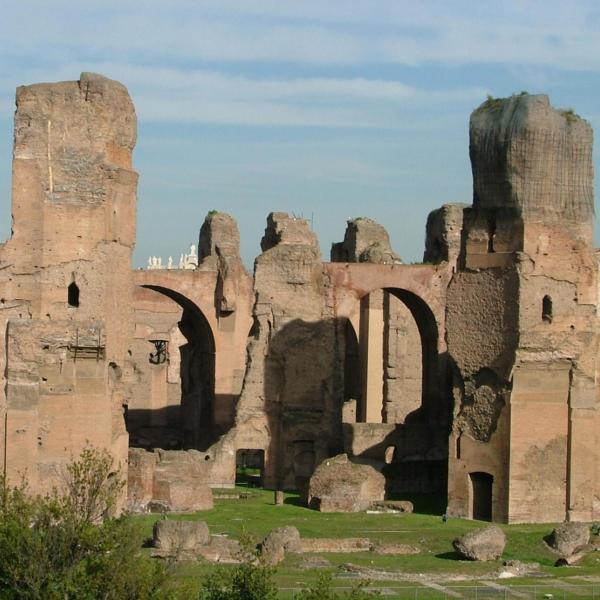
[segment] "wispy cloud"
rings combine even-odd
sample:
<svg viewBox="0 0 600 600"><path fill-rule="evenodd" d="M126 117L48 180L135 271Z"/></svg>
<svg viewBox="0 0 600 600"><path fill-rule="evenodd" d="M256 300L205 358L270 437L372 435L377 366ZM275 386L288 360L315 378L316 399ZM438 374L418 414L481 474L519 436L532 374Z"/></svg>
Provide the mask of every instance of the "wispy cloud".
<svg viewBox="0 0 600 600"><path fill-rule="evenodd" d="M210 70L194 69L185 70L173 68L98 62L92 66L97 71L126 83L134 98L140 118L149 121L177 121L224 124L335 127L356 128L394 128L404 122L400 109L432 102L476 102L485 96L485 89L476 87L432 92L396 81L378 79L317 77L285 78L243 77ZM71 63L51 71L54 79L72 79L82 70L90 68L89 64ZM27 73L32 82L47 78L48 69L30 68ZM0 86L7 90L12 87L10 77L0 77ZM4 106L9 103L8 97L4 95Z"/></svg>
<svg viewBox="0 0 600 600"><path fill-rule="evenodd" d="M466 0L454 2L431 1L412 3L390 0L349 2L345 0L286 2L272 0L203 2L186 0L154 1L142 3L89 0L76 6L71 2L33 2L24 0L5 8L0 26L0 43L10 56L29 55L43 61L89 54L123 57L127 60L189 61L286 62L320 65L347 65L382 63L416 65L429 63L460 64L510 63L560 67L567 70L600 69L599 8L594 1L560 2L556 0L507 1L493 5L486 3L476 5Z"/></svg>

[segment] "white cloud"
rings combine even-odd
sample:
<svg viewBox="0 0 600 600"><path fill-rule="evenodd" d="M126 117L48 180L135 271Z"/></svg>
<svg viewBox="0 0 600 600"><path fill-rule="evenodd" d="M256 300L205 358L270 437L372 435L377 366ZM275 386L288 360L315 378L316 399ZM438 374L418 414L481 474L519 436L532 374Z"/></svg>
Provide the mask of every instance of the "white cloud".
<svg viewBox="0 0 600 600"><path fill-rule="evenodd" d="M431 1L411 3L394 0L343 0L284 2L280 0L152 1L143 3L89 0L76 6L73 2L34 2L23 0L6 7L0 27L0 44L4 56L21 56L44 62L91 54L111 60L119 57L124 62L157 61L179 61L290 62L299 64L352 66L379 63L418 65L433 62L441 64L525 64L557 67L568 70L600 69L599 11L595 2L521 1L476 4L466 0L449 2Z"/></svg>
<svg viewBox="0 0 600 600"><path fill-rule="evenodd" d="M432 92L399 82L379 79L318 77L294 78L250 78L201 69L186 70L163 67L137 66L115 63L98 62L92 66L82 63L63 64L57 69L32 68L18 74L28 83L46 80L75 79L82 70L93 70L124 82L130 90L140 119L150 121L200 122L204 123L287 126L311 126L355 128L394 128L407 125L406 112L433 103L459 103L467 101L471 105L486 97L484 88L471 88ZM11 90L20 82L14 81L14 76L0 76L0 89ZM4 96L4 104L0 99L0 108L8 103L8 96Z"/></svg>

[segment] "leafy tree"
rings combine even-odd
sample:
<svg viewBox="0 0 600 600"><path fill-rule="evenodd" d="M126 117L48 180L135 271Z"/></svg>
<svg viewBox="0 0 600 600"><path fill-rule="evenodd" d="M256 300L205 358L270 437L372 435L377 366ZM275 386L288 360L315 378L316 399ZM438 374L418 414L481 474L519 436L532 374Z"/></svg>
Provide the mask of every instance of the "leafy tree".
<svg viewBox="0 0 600 600"><path fill-rule="evenodd" d="M142 554L140 532L131 516L111 517L123 486L118 471L114 472L112 459L107 451L86 448L78 459L71 462L66 469L64 489L55 489L44 496L31 494L25 483L11 488L0 480L0 597L7 600L91 600L95 599L116 600L149 600L175 597L175 590L169 582L169 567Z"/></svg>

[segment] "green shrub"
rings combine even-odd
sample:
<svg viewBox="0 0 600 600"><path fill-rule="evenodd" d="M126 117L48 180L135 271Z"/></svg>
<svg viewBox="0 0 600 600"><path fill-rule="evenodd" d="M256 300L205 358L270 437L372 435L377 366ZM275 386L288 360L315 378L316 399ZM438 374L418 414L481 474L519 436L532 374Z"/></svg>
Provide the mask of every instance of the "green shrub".
<svg viewBox="0 0 600 600"><path fill-rule="evenodd" d="M275 600L277 596L277 588L274 580L275 568L266 564L256 549L256 545L248 534L244 532L240 535L241 551L241 563L232 568L226 568L218 567L201 582L200 600Z"/></svg>
<svg viewBox="0 0 600 600"><path fill-rule="evenodd" d="M68 600L72 599L83 600L101 598L109 600L146 600L174 597L175 589L169 589L168 565L154 561L141 553L141 535L130 516L116 518L108 515L114 508L123 485L118 473L114 473L112 460L108 452L85 448L79 459L71 462L66 469L64 489L56 489L44 496L30 494L25 483L13 488L0 481L0 597L7 600Z"/></svg>

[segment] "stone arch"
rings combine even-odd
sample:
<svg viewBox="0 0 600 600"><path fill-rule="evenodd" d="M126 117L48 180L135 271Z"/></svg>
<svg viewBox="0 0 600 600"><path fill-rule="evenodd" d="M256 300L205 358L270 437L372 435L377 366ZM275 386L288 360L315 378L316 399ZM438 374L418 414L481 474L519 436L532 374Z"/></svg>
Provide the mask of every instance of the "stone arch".
<svg viewBox="0 0 600 600"><path fill-rule="evenodd" d="M173 348L168 349L169 355L179 362L180 385L181 389L180 406L181 448L204 450L212 444L220 433L215 426L214 420L215 382L215 364L216 348L214 332L203 311L189 298L176 290L156 284L142 284L140 287L154 291L167 297L182 308L181 318L177 324L186 342L177 349Z"/></svg>
<svg viewBox="0 0 600 600"><path fill-rule="evenodd" d="M363 295L361 299L361 316L360 347L363 363L369 351L369 345L373 343L382 344L381 355L375 358L389 365L390 353L393 349L386 343L389 339L388 333L381 329L372 335L364 313L373 307L364 302L375 294L384 294L382 302L382 312L386 304L386 294L398 299L407 310L412 318L411 326L418 331L421 375L418 411L411 411L408 419L431 420L440 416L441 404L440 392L439 337L437 321L433 312L428 303L421 297L412 291L399 287L384 287L377 289L373 289ZM367 367L363 364L363 396L368 394ZM383 389L384 364L376 364L375 369L381 372L381 386ZM378 335L385 335L386 338L373 340ZM366 397L362 397L362 402L368 401ZM395 422L392 420L382 419L388 422ZM376 380L375 386L379 385Z"/></svg>

